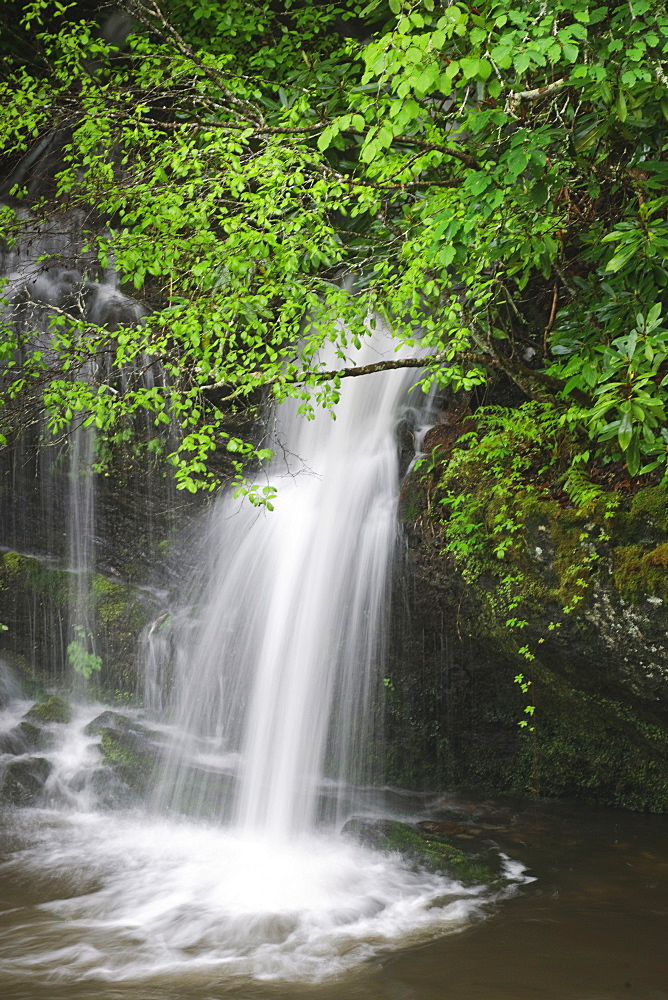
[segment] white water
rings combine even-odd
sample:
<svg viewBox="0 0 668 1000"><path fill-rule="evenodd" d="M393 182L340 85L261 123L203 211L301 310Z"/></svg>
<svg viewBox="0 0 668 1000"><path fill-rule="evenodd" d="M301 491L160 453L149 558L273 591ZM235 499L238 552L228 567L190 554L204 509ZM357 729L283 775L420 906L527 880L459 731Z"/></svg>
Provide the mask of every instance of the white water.
<svg viewBox="0 0 668 1000"><path fill-rule="evenodd" d="M267 472L267 484L279 490L273 513L228 496L216 506L207 528L206 547L212 555L198 585L206 600L194 623L190 618L177 629L176 716L179 727L196 739L218 739L221 755L239 754L240 768L231 793L221 796L221 819L234 819L239 827L286 839L314 828L320 808L337 818L337 788L367 778L369 751L378 749L373 738L375 703L383 667L391 568L397 536L396 508L399 486L398 453L395 430L401 408L408 407L408 390L416 377L413 369L344 379L335 415L316 407L313 420L306 420L293 400L283 404L272 413L270 443L276 455ZM394 357L395 341L381 328L355 354L352 364L363 365ZM171 766L161 789L161 801L178 807L189 778ZM339 365L332 346L323 361L328 368ZM329 806L320 801L326 777Z"/></svg>
<svg viewBox="0 0 668 1000"><path fill-rule="evenodd" d="M374 852L331 830L305 833L286 841L273 841L266 835L178 817L165 818L140 809L107 811L99 808L95 778L105 774L97 747L99 736L87 736L83 729L105 706L77 705L70 725L48 725L54 745L42 753L52 764L41 808L7 811L0 832L5 847L0 865L0 885L15 887L0 900L0 981L10 990L90 982L95 996L103 996L101 983L166 982L173 988L236 978L317 982L336 977L376 956L458 930L484 915L491 902L525 880L521 865L506 862L504 888L466 887L444 875L413 868L398 855ZM19 699L0 712L0 735L16 725L31 702ZM0 771L10 758L0 756Z"/></svg>
<svg viewBox="0 0 668 1000"><path fill-rule="evenodd" d="M378 854L333 836L305 836L269 851L265 840L192 823L117 816L110 836L109 816L85 813L47 827L48 816L34 816L37 844L12 861L17 877L51 883L62 892L24 916L0 942L1 971L8 977L27 975L53 981L108 980L114 981L220 972L257 978L318 981L334 976L384 950L462 928L481 907L483 894L437 876L408 871L395 856Z"/></svg>

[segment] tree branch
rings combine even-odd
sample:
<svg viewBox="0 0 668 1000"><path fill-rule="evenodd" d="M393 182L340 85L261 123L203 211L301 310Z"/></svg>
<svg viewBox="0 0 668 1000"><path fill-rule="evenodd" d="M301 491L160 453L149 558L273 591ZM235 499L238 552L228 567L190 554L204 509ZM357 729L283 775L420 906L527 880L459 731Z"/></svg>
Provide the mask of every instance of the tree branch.
<svg viewBox="0 0 668 1000"><path fill-rule="evenodd" d="M442 352L438 354L415 358L405 358L378 362L367 365L335 370L303 372L290 379L285 379L281 376L276 376L252 386L240 385L230 394L224 397L222 401L226 401L236 397L251 389L273 385L283 381L294 385L305 384L311 379L322 382L336 378L356 377L391 370L410 368L424 368L447 361L451 364L464 363L478 364L490 367L500 367L496 359L488 355L469 353L460 354L455 360L451 358L449 352ZM199 387L202 392L226 387L230 383L222 381ZM262 372L249 373L249 378L261 379Z"/></svg>
<svg viewBox="0 0 668 1000"><path fill-rule="evenodd" d="M545 86L527 91L517 92L511 92L508 97L512 102L529 101L533 101L549 95L561 89L566 83L566 79L561 79Z"/></svg>

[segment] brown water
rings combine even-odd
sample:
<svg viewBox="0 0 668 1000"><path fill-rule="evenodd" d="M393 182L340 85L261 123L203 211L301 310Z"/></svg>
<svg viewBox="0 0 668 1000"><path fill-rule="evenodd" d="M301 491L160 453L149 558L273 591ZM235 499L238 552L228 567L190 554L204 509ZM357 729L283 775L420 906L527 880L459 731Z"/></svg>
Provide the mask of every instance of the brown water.
<svg viewBox="0 0 668 1000"><path fill-rule="evenodd" d="M664 818L554 804L463 803L452 800L428 805L422 815L449 820L453 841L493 841L512 858L522 862L536 879L450 928L457 931L412 947L380 947L377 954L336 978L319 984L262 981L199 966L191 973L163 971L137 979L118 979L117 972L101 973L85 979L73 975L68 953L118 931L117 923L107 921L103 904L94 922L77 917L76 907L94 899L108 874L103 842L99 842L100 858L88 857L73 866L67 826L45 811L7 812L0 835L0 952L6 960L0 967L0 998L12 1000L217 1000L510 1000L668 1000L668 821ZM128 853L126 878L130 886L143 876ZM42 949L44 955L62 955L50 966L38 968L33 957ZM131 932L124 941L129 963L133 946ZM160 936L153 931L152 946L160 952ZM39 867L40 848L49 864ZM117 819L107 817L111 833Z"/></svg>

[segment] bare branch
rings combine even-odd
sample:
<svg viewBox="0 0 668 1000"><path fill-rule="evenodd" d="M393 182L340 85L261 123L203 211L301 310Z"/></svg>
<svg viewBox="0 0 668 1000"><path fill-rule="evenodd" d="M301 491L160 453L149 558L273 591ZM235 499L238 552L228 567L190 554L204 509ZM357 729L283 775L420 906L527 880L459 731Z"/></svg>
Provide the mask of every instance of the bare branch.
<svg viewBox="0 0 668 1000"><path fill-rule="evenodd" d="M512 102L529 101L533 101L549 95L561 89L566 83L566 79L561 79L545 86L527 91L517 92L511 92L508 97Z"/></svg>

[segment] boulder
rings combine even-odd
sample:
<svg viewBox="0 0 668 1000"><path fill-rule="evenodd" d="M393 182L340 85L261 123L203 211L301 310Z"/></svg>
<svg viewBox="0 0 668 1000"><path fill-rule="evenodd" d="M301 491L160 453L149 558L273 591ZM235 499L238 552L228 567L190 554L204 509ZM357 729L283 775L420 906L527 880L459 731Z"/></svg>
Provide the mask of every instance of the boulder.
<svg viewBox="0 0 668 1000"><path fill-rule="evenodd" d="M44 750L52 746L54 740L53 734L29 722L22 721L19 725L4 733L0 734L0 754L22 755L32 750Z"/></svg>
<svg viewBox="0 0 668 1000"><path fill-rule="evenodd" d="M100 747L103 761L132 792L141 795L145 794L161 757L161 748L150 738L138 731L105 727L100 730L101 736Z"/></svg>
<svg viewBox="0 0 668 1000"><path fill-rule="evenodd" d="M31 707L24 717L28 722L57 723L65 724L70 722L72 713L71 707L64 699L54 694L42 703L37 703Z"/></svg>
<svg viewBox="0 0 668 1000"><path fill-rule="evenodd" d="M442 523L449 510L441 505L448 467L411 474L403 486L401 510L407 543L404 561L397 564L386 686L385 782L424 791L457 790L485 795L506 792L523 795L576 798L589 803L664 814L668 808L668 487L654 486L626 493L610 491L580 509L559 493L519 487L507 501L511 526L502 559L489 540L503 511L488 470L482 463L468 468L466 481L448 481L446 488L476 501L481 529L471 540L468 562L445 552L451 525Z"/></svg>
<svg viewBox="0 0 668 1000"><path fill-rule="evenodd" d="M133 719L116 712L109 710L102 713L85 726L84 731L85 735L97 735L108 729L124 733L133 733L146 739L158 742L164 742L164 734L152 730Z"/></svg>
<svg viewBox="0 0 668 1000"><path fill-rule="evenodd" d="M13 806L30 806L39 804L41 799L45 783L51 771L52 766L49 761L41 757L15 759L5 766L0 775L0 801Z"/></svg>

